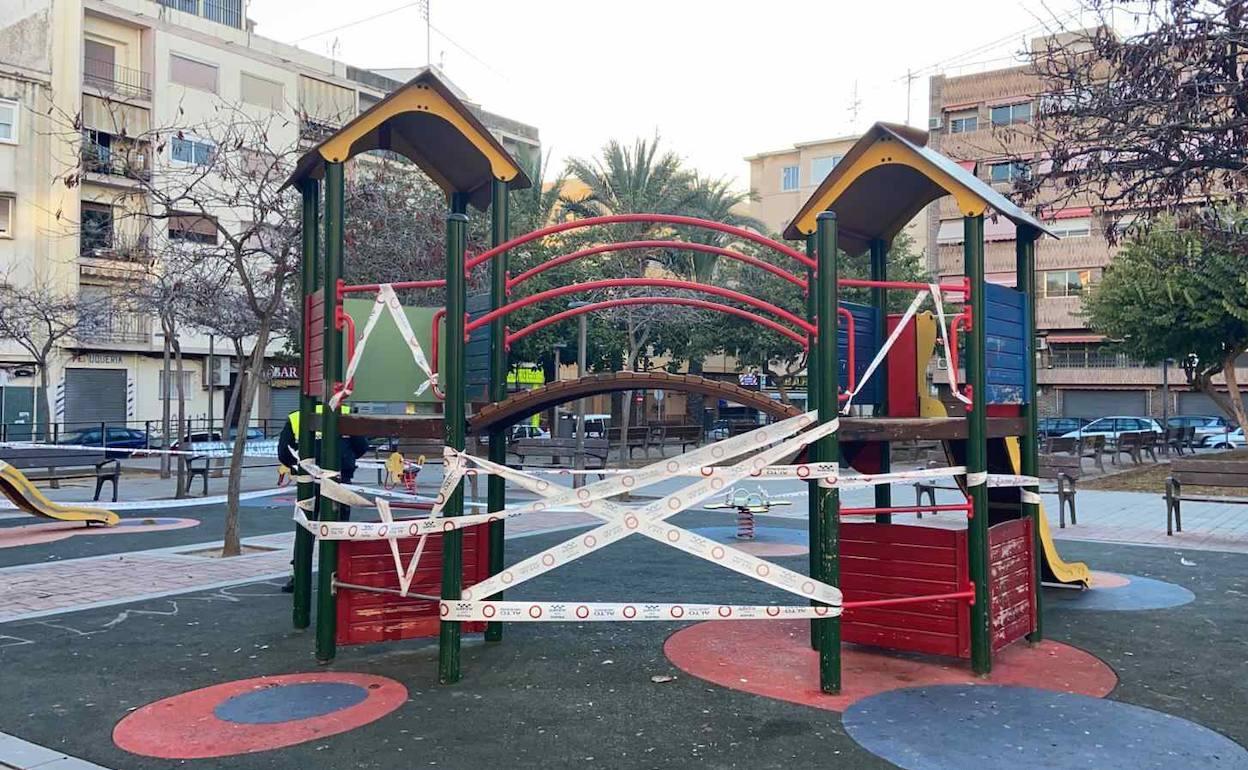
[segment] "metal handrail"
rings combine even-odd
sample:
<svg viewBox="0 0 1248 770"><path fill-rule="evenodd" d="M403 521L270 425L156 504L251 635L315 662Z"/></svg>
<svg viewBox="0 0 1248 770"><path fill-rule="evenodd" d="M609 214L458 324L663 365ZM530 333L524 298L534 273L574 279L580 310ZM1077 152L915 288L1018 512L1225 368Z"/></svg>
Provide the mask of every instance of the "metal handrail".
<svg viewBox="0 0 1248 770"><path fill-rule="evenodd" d="M152 95L152 77L150 72L121 65L105 60L86 57L84 61L84 83L97 89L125 96L132 96L150 99Z"/></svg>

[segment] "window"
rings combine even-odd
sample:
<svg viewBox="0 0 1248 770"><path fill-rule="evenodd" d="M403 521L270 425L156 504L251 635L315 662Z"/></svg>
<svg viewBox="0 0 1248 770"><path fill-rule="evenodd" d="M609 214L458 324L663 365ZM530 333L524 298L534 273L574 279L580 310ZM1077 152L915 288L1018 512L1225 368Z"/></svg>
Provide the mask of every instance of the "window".
<svg viewBox="0 0 1248 770"><path fill-rule="evenodd" d="M14 198L5 196L0 196L0 238L11 238L13 230L13 221Z"/></svg>
<svg viewBox="0 0 1248 770"><path fill-rule="evenodd" d="M951 115L949 123L949 133L954 134L972 132L978 130L978 114L973 112Z"/></svg>
<svg viewBox="0 0 1248 770"><path fill-rule="evenodd" d="M992 125L997 126L1031 122L1032 107L1030 102L1024 102L1016 104L992 107L990 113Z"/></svg>
<svg viewBox="0 0 1248 770"><path fill-rule="evenodd" d="M217 244L217 224L215 219L194 214L183 214L175 213L170 216L168 223L169 240L193 243L208 244Z"/></svg>
<svg viewBox="0 0 1248 770"><path fill-rule="evenodd" d="M812 184L820 184L838 163L843 159L843 155L833 155L813 158L811 162L811 173L810 177Z"/></svg>
<svg viewBox="0 0 1248 770"><path fill-rule="evenodd" d="M162 368L159 372L159 379L158 384L161 400L175 400L178 396L178 373L175 368L170 370L168 380L166 380L165 372ZM185 368L181 373L182 386L184 397L188 398L192 396L196 372Z"/></svg>
<svg viewBox="0 0 1248 770"><path fill-rule="evenodd" d="M83 202L81 214L80 253L85 256L91 256L100 251L107 251L111 249L113 244L113 230L114 218L112 206L93 202Z"/></svg>
<svg viewBox="0 0 1248 770"><path fill-rule="evenodd" d="M18 124L19 104L15 101L0 99L0 143L16 144L18 136Z"/></svg>
<svg viewBox="0 0 1248 770"><path fill-rule="evenodd" d="M276 111L283 110L284 104L283 85L279 82L263 78L244 72L241 75L241 99L246 103Z"/></svg>
<svg viewBox="0 0 1248 770"><path fill-rule="evenodd" d="M938 245L950 245L963 243L964 239L964 221L960 219L941 220L937 240Z"/></svg>
<svg viewBox="0 0 1248 770"><path fill-rule="evenodd" d="M1089 237L1091 233L1091 217L1072 217L1049 222L1045 225L1052 233L1061 238Z"/></svg>
<svg viewBox="0 0 1248 770"><path fill-rule="evenodd" d="M198 61L176 54L170 54L170 78L173 82L186 86L214 93L218 93L218 70L216 66Z"/></svg>
<svg viewBox="0 0 1248 770"><path fill-rule="evenodd" d="M175 164L192 165L207 165L212 161L214 147L211 143L184 137L180 138L176 137L170 142L171 152L171 159Z"/></svg>
<svg viewBox="0 0 1248 770"><path fill-rule="evenodd" d="M198 14L198 6L199 0L158 0L159 4L178 10L194 14Z"/></svg>
<svg viewBox="0 0 1248 770"><path fill-rule="evenodd" d="M1093 284L1092 270L1088 269L1068 270L1046 271L1044 275L1044 297L1067 297L1080 295Z"/></svg>
<svg viewBox="0 0 1248 770"><path fill-rule="evenodd" d="M100 88L110 89L116 79L116 49L112 46L86 38L84 42L84 79L88 85Z"/></svg>
<svg viewBox="0 0 1248 770"><path fill-rule="evenodd" d="M791 191L799 189L799 166L786 166L782 168L782 174L781 187L782 191Z"/></svg>
<svg viewBox="0 0 1248 770"><path fill-rule="evenodd" d="M989 175L990 181L995 183L1010 182L1028 179L1030 175L1028 163L1021 161L1008 161L989 164Z"/></svg>

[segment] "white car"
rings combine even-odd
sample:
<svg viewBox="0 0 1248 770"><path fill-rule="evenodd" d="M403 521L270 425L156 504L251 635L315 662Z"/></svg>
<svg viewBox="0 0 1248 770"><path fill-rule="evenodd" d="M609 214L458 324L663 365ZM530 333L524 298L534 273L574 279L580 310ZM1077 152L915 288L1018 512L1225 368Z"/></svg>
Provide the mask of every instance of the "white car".
<svg viewBox="0 0 1248 770"><path fill-rule="evenodd" d="M1143 432L1149 431L1160 434L1165 433L1157 421L1150 418L1127 416L1112 416L1099 418L1077 430L1064 434L1062 438L1079 438L1083 436L1096 435L1105 436L1107 440L1116 440L1122 433Z"/></svg>
<svg viewBox="0 0 1248 770"><path fill-rule="evenodd" d="M1236 449L1243 448L1247 445L1243 428L1239 428L1234 431L1224 434L1220 434L1214 437L1210 437L1207 442L1207 446L1211 446L1215 449Z"/></svg>
<svg viewBox="0 0 1248 770"><path fill-rule="evenodd" d="M1224 417L1207 415L1182 415L1170 417L1167 423L1170 428L1193 428L1193 442L1200 446L1212 446L1212 439L1220 438L1234 429L1234 425Z"/></svg>

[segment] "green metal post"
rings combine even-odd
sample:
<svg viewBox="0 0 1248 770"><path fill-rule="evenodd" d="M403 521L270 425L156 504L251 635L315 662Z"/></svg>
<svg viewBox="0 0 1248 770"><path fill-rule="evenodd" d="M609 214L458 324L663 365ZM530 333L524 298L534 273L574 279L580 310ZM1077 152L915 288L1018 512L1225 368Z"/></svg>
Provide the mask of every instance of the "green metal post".
<svg viewBox="0 0 1248 770"><path fill-rule="evenodd" d="M874 331L874 338L878 349L887 337L888 305L888 294L887 289L875 286L872 290L872 303L877 311L876 325ZM870 244L870 275L872 280L881 281L887 280L887 263L888 251L886 242L881 239L873 239ZM877 415L888 416L888 369L886 361L874 374L880 393ZM892 507L891 484L874 485L875 507ZM891 472L891 443L881 442L880 473L887 473ZM876 523L892 523L892 514L876 514Z"/></svg>
<svg viewBox="0 0 1248 770"><path fill-rule="evenodd" d="M812 578L821 579L821 565L816 544L820 542L821 532L819 506L820 489L817 481L809 481L808 486L808 517L809 573ZM818 375L817 336L811 333L807 337L807 411L816 409L818 404ZM806 305L806 320L812 324L817 324L818 316L816 277L817 273L813 267L808 267L806 273L807 286ZM820 620L811 619L810 641L812 649L819 650ZM813 259L817 256L816 236L812 234L805 237L806 254ZM819 461L817 445L811 445L807 451L808 460L813 463ZM818 603L811 601L812 607Z"/></svg>
<svg viewBox="0 0 1248 770"><path fill-rule="evenodd" d="M301 319L305 328L308 320L304 314L308 297L315 292L319 243L318 233L320 188L318 180L306 179L300 185L303 206L302 211ZM311 532L298 525L295 529L295 542L293 564L293 626L297 629L307 628L310 624L312 565L315 540ZM297 447L301 459L311 457L314 452L315 416L316 398L306 392L306 378L307 370L306 365L301 372L300 417ZM297 500L313 499L318 495L313 483L298 483L297 488ZM299 474L299 469L291 469L292 473Z"/></svg>
<svg viewBox="0 0 1248 770"><path fill-rule="evenodd" d="M967 470L969 482L971 476L987 472L986 366L986 336L983 219L981 215L964 217L964 261L966 274L970 282L971 325L966 354L967 379L973 402L968 413ZM973 517L969 523L968 539L970 580L974 583L975 601L971 609L971 646L972 666L975 673L984 676L990 673L992 665L991 654L988 528L988 486L981 483L969 486L972 502Z"/></svg>
<svg viewBox="0 0 1248 770"><path fill-rule="evenodd" d="M817 243L818 261L816 283L818 318L818 360L820 368L818 404L820 424L839 418L838 387L839 383L838 324L837 220L834 212L821 212L817 219ZM839 587L839 519L840 509L839 490L819 488L820 536L818 542L820 569L819 578L826 583ZM821 691L836 695L841 690L841 631L839 618L819 619L819 662ZM835 432L819 441L818 456L821 462L840 462L839 437Z"/></svg>
<svg viewBox="0 0 1248 770"><path fill-rule="evenodd" d="M1024 339L1028 342L1025 351L1026 368L1022 409L1024 433L1020 438L1020 474L1036 477L1038 470L1037 389L1036 380L1035 333L1036 329L1035 316L1035 243L1038 233L1033 227L1019 227L1016 237L1016 288L1024 297ZM1035 609L1035 625L1028 638L1033 644L1043 640L1042 605L1042 586L1043 544L1040 532L1041 507L1034 503L1023 503L1022 513L1031 519L1033 532L1033 562ZM1028 492L1039 494L1038 486L1024 488Z"/></svg>
<svg viewBox="0 0 1248 770"><path fill-rule="evenodd" d="M452 212L447 217L446 240L447 284L446 295L446 372L444 414L446 444L453 449L463 450L465 445L465 342L464 338L466 299L465 255L467 222L466 197L459 193L452 195ZM457 530L442 534L442 600L460 599L462 588L462 533ZM454 621L441 621L439 638L439 681L443 684L453 684L461 679L460 664L461 624ZM451 494L442 514L447 517L461 516L463 511L463 484L462 479Z"/></svg>
<svg viewBox="0 0 1248 770"><path fill-rule="evenodd" d="M505 343L505 320L499 317L490 326L491 341L489 399L496 403L506 399L506 380L508 368L508 353ZM496 179L493 184L492 209L492 246L497 246L509 239L508 183ZM489 572L492 576L502 571L504 564L505 521L499 520L488 525ZM507 256L505 252L494 258L491 269L490 308L495 309L506 303L506 282ZM487 511L492 512L502 511L506 506L505 479L491 474L487 481ZM506 430L500 429L489 435L489 460L499 464L506 464ZM485 634L486 641L502 641L502 622L487 623ZM489 599L503 600L502 592Z"/></svg>
<svg viewBox="0 0 1248 770"><path fill-rule="evenodd" d="M330 162L325 167L325 257L323 269L324 323L323 373L325 387L321 401L327 405L334 387L343 378L342 337L336 326L337 283L342 271L344 220L344 169L342 164ZM337 566L338 547L335 541L325 540L320 543L317 583L316 658L320 663L332 662L336 652L336 597L333 587ZM340 466L338 416L337 410L325 409L321 416L321 443L320 466L327 471L338 470ZM336 522L339 518L338 504L323 497L318 497L318 520Z"/></svg>

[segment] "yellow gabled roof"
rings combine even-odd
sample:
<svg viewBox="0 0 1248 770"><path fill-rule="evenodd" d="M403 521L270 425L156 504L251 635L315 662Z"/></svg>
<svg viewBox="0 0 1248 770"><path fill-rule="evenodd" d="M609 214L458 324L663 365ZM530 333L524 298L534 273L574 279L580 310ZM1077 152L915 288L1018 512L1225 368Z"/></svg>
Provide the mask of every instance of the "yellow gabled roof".
<svg viewBox="0 0 1248 770"><path fill-rule="evenodd" d="M492 182L496 179L509 182L511 189L525 189L532 184L519 165L451 89L430 70L426 70L357 117L303 155L286 184L291 185L309 178L322 178L327 162L344 162L362 153L379 149L393 151L411 160L448 194L462 192L477 209L484 210L490 205Z"/></svg>

